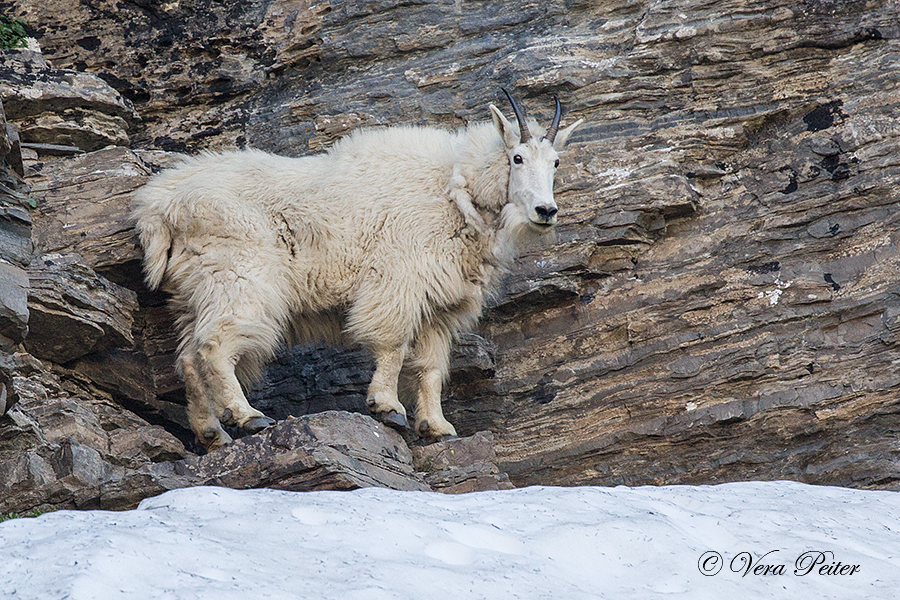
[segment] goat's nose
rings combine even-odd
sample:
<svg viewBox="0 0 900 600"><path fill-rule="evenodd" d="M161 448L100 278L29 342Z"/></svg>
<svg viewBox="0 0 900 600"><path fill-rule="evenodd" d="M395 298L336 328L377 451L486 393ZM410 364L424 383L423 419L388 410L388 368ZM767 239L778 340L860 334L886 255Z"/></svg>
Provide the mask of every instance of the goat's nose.
<svg viewBox="0 0 900 600"><path fill-rule="evenodd" d="M548 221L554 217L558 212L558 208L555 206L548 206L540 205L535 208L535 211L539 217L546 221Z"/></svg>

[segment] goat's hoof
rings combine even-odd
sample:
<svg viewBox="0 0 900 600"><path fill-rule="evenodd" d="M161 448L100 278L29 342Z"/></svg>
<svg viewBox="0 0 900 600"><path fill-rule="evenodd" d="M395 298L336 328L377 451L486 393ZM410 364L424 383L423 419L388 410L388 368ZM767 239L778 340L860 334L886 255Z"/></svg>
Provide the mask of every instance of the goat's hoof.
<svg viewBox="0 0 900 600"><path fill-rule="evenodd" d="M201 431L197 436L198 442L203 445L207 452L212 452L232 442L232 438L220 427L209 427Z"/></svg>
<svg viewBox="0 0 900 600"><path fill-rule="evenodd" d="M259 417L254 417L245 422L241 427L244 431L252 434L256 433L275 424L275 420L266 416Z"/></svg>
<svg viewBox="0 0 900 600"><path fill-rule="evenodd" d="M430 425L428 420L423 420L417 423L416 432L417 435L428 444L433 443L442 442L459 438L454 428L449 423L445 423L447 427L443 428L444 433L440 433Z"/></svg>
<svg viewBox="0 0 900 600"><path fill-rule="evenodd" d="M409 430L409 425L405 416L399 412L393 411L386 411L388 412L376 413L376 417L379 421L388 426L398 430Z"/></svg>
<svg viewBox="0 0 900 600"><path fill-rule="evenodd" d="M226 408L222 414L219 419L220 423L227 425L234 425L234 418L233 413L230 408Z"/></svg>

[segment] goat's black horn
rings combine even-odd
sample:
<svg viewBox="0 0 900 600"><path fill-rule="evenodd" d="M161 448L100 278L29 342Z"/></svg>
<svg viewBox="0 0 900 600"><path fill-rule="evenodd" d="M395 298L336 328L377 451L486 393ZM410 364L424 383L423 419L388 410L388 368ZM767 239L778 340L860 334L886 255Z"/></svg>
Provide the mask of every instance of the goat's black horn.
<svg viewBox="0 0 900 600"><path fill-rule="evenodd" d="M515 101L508 91L502 88L501 89L507 97L511 104L520 128L520 143L526 143L531 137L531 135L526 124L524 115Z"/></svg>
<svg viewBox="0 0 900 600"><path fill-rule="evenodd" d="M558 131L561 115L561 106L558 97L554 96L555 104L555 114L549 128L543 138L547 140L552 144L555 140Z"/></svg>

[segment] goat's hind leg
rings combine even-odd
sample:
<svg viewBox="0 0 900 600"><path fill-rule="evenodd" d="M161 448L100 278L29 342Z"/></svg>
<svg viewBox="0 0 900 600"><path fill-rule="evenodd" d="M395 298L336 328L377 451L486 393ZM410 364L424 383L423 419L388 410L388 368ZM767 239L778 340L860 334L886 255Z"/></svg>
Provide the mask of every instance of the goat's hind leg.
<svg viewBox="0 0 900 600"><path fill-rule="evenodd" d="M250 433L255 433L276 422L249 405L235 372L236 365L247 350L241 347L240 342L247 339L234 334L230 335L229 327L221 326L221 334L207 341L200 346L198 353L201 376L206 383L218 417L221 422L228 425L235 425Z"/></svg>
<svg viewBox="0 0 900 600"><path fill-rule="evenodd" d="M221 425L236 425L251 433L255 433L276 422L249 405L234 371L236 361L222 343L216 340L209 340L201 344L195 344L185 349L181 358L181 366L188 398L188 415L190 424L199 441L210 451L231 442L231 438Z"/></svg>
<svg viewBox="0 0 900 600"><path fill-rule="evenodd" d="M444 417L441 406L441 396L442 384L448 373L449 367L451 337L449 333L437 328L425 328L416 339L411 352L411 365L414 371L414 378L416 390L415 429L419 436L428 440L440 440L458 437L455 428Z"/></svg>
<svg viewBox="0 0 900 600"><path fill-rule="evenodd" d="M275 422L249 405L236 374L238 366L245 374L258 372L281 340L283 313L279 304L260 295L265 283L252 275L268 276L270 282L279 280L259 265L247 260L248 269L257 268L224 281L209 276L206 288L212 292L200 297L202 302L192 308L193 319L180 359L189 396L189 411L192 429L204 445L211 450L230 441L220 424L235 425L251 433L255 433Z"/></svg>
<svg viewBox="0 0 900 600"><path fill-rule="evenodd" d="M208 451L212 451L231 442L232 438L223 430L208 389L203 380L197 367L196 349L188 346L179 358L180 368L184 381L188 404L187 409L188 420L198 440Z"/></svg>

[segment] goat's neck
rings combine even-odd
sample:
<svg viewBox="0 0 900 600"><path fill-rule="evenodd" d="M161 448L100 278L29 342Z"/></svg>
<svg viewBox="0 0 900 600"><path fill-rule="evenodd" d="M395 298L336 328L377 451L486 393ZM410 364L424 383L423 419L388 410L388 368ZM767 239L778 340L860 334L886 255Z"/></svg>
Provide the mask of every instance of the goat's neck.
<svg viewBox="0 0 900 600"><path fill-rule="evenodd" d="M468 129L460 138L456 163L448 190L451 199L460 211L475 242L476 254L480 255L483 264L503 270L510 266L526 238L532 237L529 229L519 213L508 201L508 188L510 168L509 159L502 142L492 124L485 124Z"/></svg>
<svg viewBox="0 0 900 600"><path fill-rule="evenodd" d="M481 164L472 165L462 171L464 177L469 184L474 204L482 213L491 214L499 214L508 201L509 161L505 153L500 153L488 160L481 156Z"/></svg>
<svg viewBox="0 0 900 600"><path fill-rule="evenodd" d="M491 266L501 272L508 269L526 244L547 235L534 231L520 209L512 203L506 201L497 208L480 205L476 198L465 207L469 212L468 216L465 209L461 211L469 229L473 231L473 237L478 238L482 264ZM466 199L472 200L470 196L462 195Z"/></svg>
<svg viewBox="0 0 900 600"><path fill-rule="evenodd" d="M507 203L498 210L493 210L477 207L467 189L451 186L449 196L459 210L465 222L465 234L471 241L469 247L472 252L472 259L490 269L484 272L486 281L495 277L497 269L501 272L507 270L517 255L520 247L530 232L513 205ZM454 177L454 181L458 184L462 179ZM494 275L487 275L488 271Z"/></svg>
<svg viewBox="0 0 900 600"><path fill-rule="evenodd" d="M470 194L472 203L481 213L499 213L507 202L508 183L510 170L509 160L502 140L491 123L482 123L468 128L458 133L455 139L455 154L454 177L459 176L463 178L466 190Z"/></svg>

